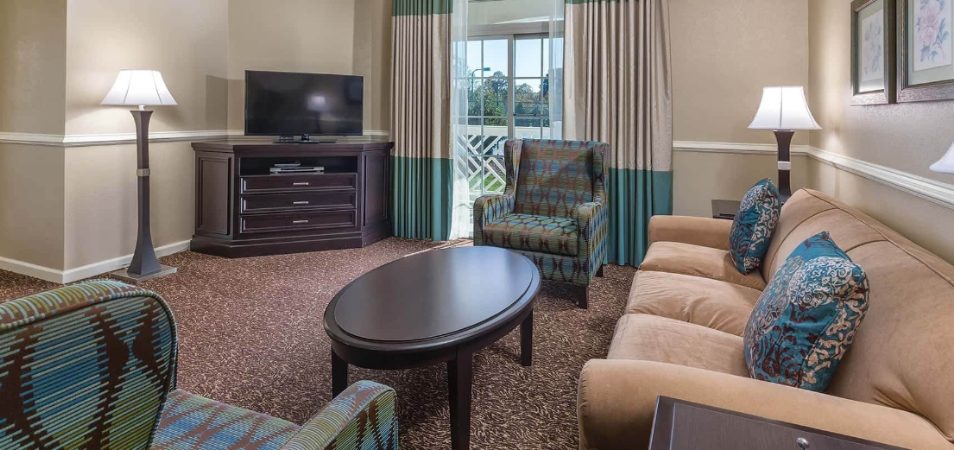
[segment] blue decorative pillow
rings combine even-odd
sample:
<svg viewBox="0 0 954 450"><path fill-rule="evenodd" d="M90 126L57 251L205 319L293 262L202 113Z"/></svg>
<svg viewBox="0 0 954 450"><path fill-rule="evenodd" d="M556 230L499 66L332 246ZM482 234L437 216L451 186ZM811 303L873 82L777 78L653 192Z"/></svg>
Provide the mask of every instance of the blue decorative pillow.
<svg viewBox="0 0 954 450"><path fill-rule="evenodd" d="M768 179L763 179L754 185L743 197L739 211L734 220L730 234L730 255L738 271L746 274L758 269L769 247L772 235L778 222L781 206L778 190L774 184Z"/></svg>
<svg viewBox="0 0 954 450"><path fill-rule="evenodd" d="M824 391L828 386L840 362L850 346L867 309L868 284L865 272L856 264L833 241L826 231L808 239L792 252L763 293L749 319L744 334L744 357L749 373L753 378L815 391Z"/></svg>

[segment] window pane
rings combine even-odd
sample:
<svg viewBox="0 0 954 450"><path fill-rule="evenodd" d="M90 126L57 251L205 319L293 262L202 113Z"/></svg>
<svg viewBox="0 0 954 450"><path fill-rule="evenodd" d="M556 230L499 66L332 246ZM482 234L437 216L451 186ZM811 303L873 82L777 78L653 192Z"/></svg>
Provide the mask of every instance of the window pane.
<svg viewBox="0 0 954 450"><path fill-rule="evenodd" d="M551 50L550 45L550 38L544 38L542 42L543 44L542 48L543 64L543 75L545 76L549 73L550 69L550 54Z"/></svg>
<svg viewBox="0 0 954 450"><path fill-rule="evenodd" d="M481 91L481 95L483 99L483 109L480 115L487 116L507 116L509 111L508 106L508 78L499 74L496 74L492 77L484 80Z"/></svg>
<svg viewBox="0 0 954 450"><path fill-rule="evenodd" d="M468 82L468 116L481 116L481 96L483 80L471 79Z"/></svg>
<svg viewBox="0 0 954 450"><path fill-rule="evenodd" d="M516 77L538 77L542 76L541 70L542 60L542 40L538 38L536 39L519 39L515 40L515 51L514 60Z"/></svg>
<svg viewBox="0 0 954 450"><path fill-rule="evenodd" d="M514 131L516 139L530 138L535 139L540 139L542 136L540 125L540 119L515 119L515 127Z"/></svg>
<svg viewBox="0 0 954 450"><path fill-rule="evenodd" d="M514 114L525 116L539 116L544 114L548 111L543 108L544 101L541 90L542 86L542 79L515 80L514 105Z"/></svg>
<svg viewBox="0 0 954 450"><path fill-rule="evenodd" d="M477 40L473 40L467 42L467 76L483 76L479 69L482 67L481 54L481 41Z"/></svg>
<svg viewBox="0 0 954 450"><path fill-rule="evenodd" d="M483 61L484 67L488 67L491 69L484 75L489 77L498 74L505 76L509 75L507 40L486 40L484 43L484 56Z"/></svg>

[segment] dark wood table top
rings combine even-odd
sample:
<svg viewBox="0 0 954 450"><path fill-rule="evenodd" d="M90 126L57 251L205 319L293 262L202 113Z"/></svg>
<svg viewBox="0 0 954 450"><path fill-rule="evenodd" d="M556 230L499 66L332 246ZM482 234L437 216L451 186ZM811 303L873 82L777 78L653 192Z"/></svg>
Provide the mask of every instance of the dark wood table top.
<svg viewBox="0 0 954 450"><path fill-rule="evenodd" d="M462 247L443 250L428 251L397 260L366 273L341 290L332 300L325 312L325 329L333 340L351 347L375 350L428 350L456 344L502 326L530 308L540 285L539 271L529 259L512 251L491 247Z"/></svg>
<svg viewBox="0 0 954 450"><path fill-rule="evenodd" d="M837 450L899 449L895 447L815 429L666 397L658 397L650 444L650 450L712 450L735 449L772 450L776 449Z"/></svg>

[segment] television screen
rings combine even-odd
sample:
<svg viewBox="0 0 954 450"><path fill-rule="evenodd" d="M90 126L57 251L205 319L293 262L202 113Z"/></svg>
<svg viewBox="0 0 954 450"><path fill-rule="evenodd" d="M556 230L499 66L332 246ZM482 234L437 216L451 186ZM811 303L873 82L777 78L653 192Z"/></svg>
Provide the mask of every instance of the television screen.
<svg viewBox="0 0 954 450"><path fill-rule="evenodd" d="M338 136L363 135L363 78L359 76L255 71L246 71L245 135L281 136L310 135Z"/></svg>

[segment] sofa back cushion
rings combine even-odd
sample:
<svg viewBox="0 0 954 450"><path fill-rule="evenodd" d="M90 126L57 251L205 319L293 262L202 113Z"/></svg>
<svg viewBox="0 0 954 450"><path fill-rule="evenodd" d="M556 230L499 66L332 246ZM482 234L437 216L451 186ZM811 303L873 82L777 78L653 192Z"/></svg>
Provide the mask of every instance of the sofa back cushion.
<svg viewBox="0 0 954 450"><path fill-rule="evenodd" d="M173 318L165 304L156 294L115 281L95 281L70 286L0 304L0 448L148 448L168 392L174 383L176 346Z"/></svg>
<svg viewBox="0 0 954 450"><path fill-rule="evenodd" d="M763 267L763 275L770 284L777 269L803 240L822 231L828 231L833 239L867 274L869 286L868 311L851 347L834 377L826 393L847 398L902 409L922 416L931 421L950 441L954 439L954 354L950 349L954 337L954 267L868 216L819 192L802 189L785 204Z"/></svg>
<svg viewBox="0 0 954 450"><path fill-rule="evenodd" d="M594 148L599 143L593 142L545 140L528 140L522 142L518 172L514 213L520 214L565 217L571 217L578 205L594 201Z"/></svg>

